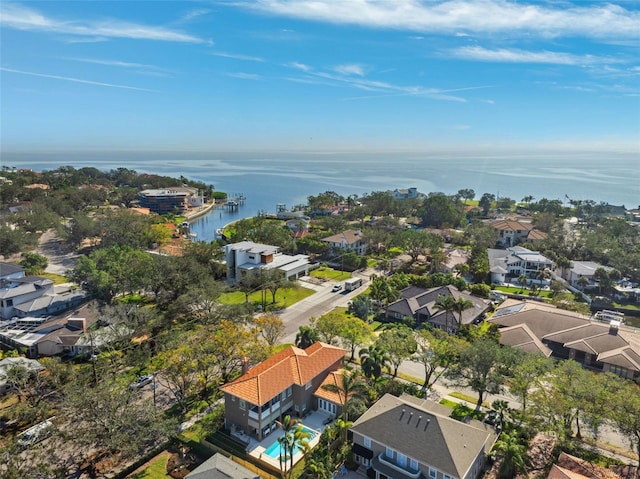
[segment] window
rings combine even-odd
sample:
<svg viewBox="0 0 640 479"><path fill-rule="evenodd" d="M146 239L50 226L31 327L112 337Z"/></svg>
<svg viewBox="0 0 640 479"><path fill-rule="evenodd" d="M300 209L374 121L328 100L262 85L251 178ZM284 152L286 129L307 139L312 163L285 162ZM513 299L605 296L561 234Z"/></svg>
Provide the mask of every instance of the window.
<svg viewBox="0 0 640 479"><path fill-rule="evenodd" d="M371 448L371 439L367 437L364 437L364 441L363 442L365 447L370 448Z"/></svg>
<svg viewBox="0 0 640 479"><path fill-rule="evenodd" d="M241 410L245 410L246 408L246 404L245 400L240 399L239 402L239 407Z"/></svg>
<svg viewBox="0 0 640 479"><path fill-rule="evenodd" d="M312 382L310 382L305 385L305 390L307 390L311 389L312 385Z"/></svg>
<svg viewBox="0 0 640 479"><path fill-rule="evenodd" d="M388 447L386 447L385 452L385 456L389 458L393 459L394 455L394 451L392 448Z"/></svg>
<svg viewBox="0 0 640 479"><path fill-rule="evenodd" d="M407 465L407 458L405 455L398 452L397 455L397 464L402 467L406 467Z"/></svg>
<svg viewBox="0 0 640 479"><path fill-rule="evenodd" d="M280 395L280 400L284 401L286 398L286 391L283 391Z"/></svg>
<svg viewBox="0 0 640 479"><path fill-rule="evenodd" d="M287 397L290 397L292 394L292 386L288 387L286 391L287 395Z"/></svg>
<svg viewBox="0 0 640 479"><path fill-rule="evenodd" d="M444 474L444 479L452 479L452 477L446 474Z"/></svg>
<svg viewBox="0 0 640 479"><path fill-rule="evenodd" d="M414 470L418 470L418 462L414 459L411 458L410 461L410 468Z"/></svg>
<svg viewBox="0 0 640 479"><path fill-rule="evenodd" d="M437 470L433 468L430 467L429 470L429 477L433 479L436 479L437 475Z"/></svg>

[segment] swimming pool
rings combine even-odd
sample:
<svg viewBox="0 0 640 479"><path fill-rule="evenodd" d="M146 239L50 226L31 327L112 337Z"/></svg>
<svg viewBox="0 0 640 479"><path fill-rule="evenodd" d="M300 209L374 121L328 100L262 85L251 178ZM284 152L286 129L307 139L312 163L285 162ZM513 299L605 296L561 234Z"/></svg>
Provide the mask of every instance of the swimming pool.
<svg viewBox="0 0 640 479"><path fill-rule="evenodd" d="M279 459L282 453L282 447L280 443L276 440L271 446L264 451L264 454L270 457L275 459ZM303 425L302 430L310 434L306 441L310 442L316 435L316 431L310 429L304 426ZM299 447L296 447L294 451L294 455L301 450Z"/></svg>

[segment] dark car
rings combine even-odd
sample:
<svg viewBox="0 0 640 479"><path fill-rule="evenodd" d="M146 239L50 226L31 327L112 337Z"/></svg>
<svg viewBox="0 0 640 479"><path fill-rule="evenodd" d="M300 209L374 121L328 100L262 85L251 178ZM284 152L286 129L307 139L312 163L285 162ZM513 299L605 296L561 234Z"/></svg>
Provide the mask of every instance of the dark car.
<svg viewBox="0 0 640 479"><path fill-rule="evenodd" d="M485 423L494 426L496 425L499 419L499 415L497 411L493 410L490 410L486 415L483 421Z"/></svg>

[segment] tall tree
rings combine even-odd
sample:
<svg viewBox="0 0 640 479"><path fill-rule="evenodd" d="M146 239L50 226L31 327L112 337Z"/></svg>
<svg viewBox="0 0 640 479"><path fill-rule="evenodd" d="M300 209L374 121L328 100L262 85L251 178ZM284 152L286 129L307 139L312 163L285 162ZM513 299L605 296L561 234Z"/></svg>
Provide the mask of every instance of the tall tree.
<svg viewBox="0 0 640 479"><path fill-rule="evenodd" d="M437 380L444 375L457 359L459 350L459 341L454 337L436 330L421 329L416 332L417 350L413 358L424 366L425 378L422 388L426 391L430 390Z"/></svg>
<svg viewBox="0 0 640 479"><path fill-rule="evenodd" d="M269 346L274 346L281 337L284 332L284 324L282 319L279 315L272 313L266 313L254 318L253 322L258 329L259 333L265 340Z"/></svg>
<svg viewBox="0 0 640 479"><path fill-rule="evenodd" d="M474 308L474 303L471 301L462 297L458 297L453 304L453 310L458 313L459 317L457 322L459 329L462 325L462 313L468 309Z"/></svg>
<svg viewBox="0 0 640 479"><path fill-rule="evenodd" d="M445 325L447 333L453 331L449 326L449 317L456 309L455 300L452 295L438 295L438 296L434 304L434 308L439 311L444 311L445 315Z"/></svg>
<svg viewBox="0 0 640 479"><path fill-rule="evenodd" d="M375 380L381 377L384 368L388 366L390 362L390 357L382 345L376 342L376 343L367 348L364 348L359 351L359 355L363 372L367 378Z"/></svg>
<svg viewBox="0 0 640 479"><path fill-rule="evenodd" d="M417 351L417 343L413 335L413 331L409 327L402 325L394 325L383 331L378 338L376 342L388 354L390 362L393 367L393 377L396 377L401 363Z"/></svg>
<svg viewBox="0 0 640 479"><path fill-rule="evenodd" d="M503 355L499 344L491 339L478 339L462 351L459 362L450 369L447 375L458 385L472 389L478 394L477 409L481 408L486 393L495 394L501 391L508 370L503 363Z"/></svg>
<svg viewBox="0 0 640 479"><path fill-rule="evenodd" d="M527 461L527 447L521 443L516 431L510 433L504 431L494 446L494 450L501 461L499 466L498 477L501 479L513 479L519 473L525 472Z"/></svg>
<svg viewBox="0 0 640 479"><path fill-rule="evenodd" d="M354 360L356 348L370 342L374 336L373 328L367 323L356 317L349 316L349 317L344 318L338 334L344 347L351 351L350 361Z"/></svg>
<svg viewBox="0 0 640 479"><path fill-rule="evenodd" d="M367 390L367 384L362 380L358 371L354 371L342 370L339 381L340 384L335 385L331 384L324 385L323 388L327 390L338 394L342 401L342 416L344 421L348 421L348 403L354 398L363 398ZM345 429L345 441L346 439L346 431Z"/></svg>

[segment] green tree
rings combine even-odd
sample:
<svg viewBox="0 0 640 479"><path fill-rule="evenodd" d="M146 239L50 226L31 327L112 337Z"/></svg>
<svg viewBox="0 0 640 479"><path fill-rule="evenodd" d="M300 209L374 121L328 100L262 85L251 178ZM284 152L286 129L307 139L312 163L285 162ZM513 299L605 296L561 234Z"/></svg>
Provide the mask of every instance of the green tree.
<svg viewBox="0 0 640 479"><path fill-rule="evenodd" d="M637 455L637 460L640 461L640 386L631 382L627 382L619 393L615 397L613 405L613 423L618 431L627 439L630 445ZM637 471L636 478L640 472Z"/></svg>
<svg viewBox="0 0 640 479"><path fill-rule="evenodd" d="M488 193L484 193L481 197L479 201L479 205L482 210L482 212L483 216L487 216L495 200L495 195Z"/></svg>
<svg viewBox="0 0 640 479"><path fill-rule="evenodd" d="M349 316L343 319L338 335L342 341L343 346L351 352L350 361L354 360L356 348L370 342L374 337L373 328L367 323L356 317Z"/></svg>
<svg viewBox="0 0 640 479"><path fill-rule="evenodd" d="M504 357L498 343L490 339L478 339L468 347L462 350L459 362L450 369L447 374L458 385L472 389L478 394L477 409L481 407L486 393L495 394L501 391L508 369L509 364L504 364Z"/></svg>
<svg viewBox="0 0 640 479"><path fill-rule="evenodd" d="M48 265L48 258L37 253L30 252L22 253L22 259L19 264L24 267L26 275L35 275L42 274L46 269Z"/></svg>
<svg viewBox="0 0 640 479"><path fill-rule="evenodd" d="M393 368L393 377L396 378L400 364L405 360L411 357L417 350L417 343L414 337L413 332L409 327L402 325L394 325L386 329L381 333L376 342L388 354L390 362Z"/></svg>
<svg viewBox="0 0 640 479"><path fill-rule="evenodd" d="M422 206L421 213L422 221L424 225L440 228L441 227L458 227L463 217L463 213L456 206L453 200L442 193L431 193L425 200Z"/></svg>
<svg viewBox="0 0 640 479"><path fill-rule="evenodd" d="M258 329L259 333L265 340L269 346L274 346L281 337L284 332L284 322L280 316L272 313L265 313L253 319L253 323Z"/></svg>
<svg viewBox="0 0 640 479"><path fill-rule="evenodd" d="M425 378L422 388L426 391L430 390L434 383L447 372L457 359L460 347L457 338L441 332L437 330L431 331L427 329L421 329L416 332L417 350L413 357L415 361L419 362L424 366Z"/></svg>
<svg viewBox="0 0 640 479"><path fill-rule="evenodd" d="M499 479L513 479L517 474L525 472L527 463L526 446L521 443L516 431L511 433L503 432L498 440L495 444L493 449L500 460L498 475Z"/></svg>
<svg viewBox="0 0 640 479"><path fill-rule="evenodd" d="M352 371L342 370L339 381L340 384L327 384L323 386L324 389L338 394L342 401L342 417L345 422L349 421L348 414L348 405L351 400L357 398L364 398L367 391L367 385L362 379L358 371ZM344 435L345 433L344 440L346 441L347 430L345 428Z"/></svg>
<svg viewBox="0 0 640 479"><path fill-rule="evenodd" d="M299 331L296 335L295 342L296 346L302 349L305 349L316 342L318 342L320 339L318 332L313 326L303 326L305 325L299 327Z"/></svg>
<svg viewBox="0 0 640 479"><path fill-rule="evenodd" d="M454 314L453 313L456 309L456 301L452 295L441 295L439 294L434 304L434 308L438 311L443 311L445 314L445 327L447 332L452 332L452 328L450 328L449 324L449 316Z"/></svg>
<svg viewBox="0 0 640 479"><path fill-rule="evenodd" d="M458 329L463 325L462 316L463 312L474 307L474 303L471 301L460 296L455 301L453 305L453 311L457 312L459 316L457 323Z"/></svg>
<svg viewBox="0 0 640 479"><path fill-rule="evenodd" d="M359 351L359 356L361 364L361 367L365 376L370 379L377 380L382 376L383 369L390 364L390 357L382 345L377 342L368 348L364 348Z"/></svg>
<svg viewBox="0 0 640 479"><path fill-rule="evenodd" d="M317 330L320 340L328 344L336 344L342 330L343 316L339 313L335 311L332 311L318 318L312 318L310 322L312 326Z"/></svg>

